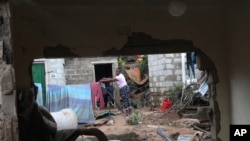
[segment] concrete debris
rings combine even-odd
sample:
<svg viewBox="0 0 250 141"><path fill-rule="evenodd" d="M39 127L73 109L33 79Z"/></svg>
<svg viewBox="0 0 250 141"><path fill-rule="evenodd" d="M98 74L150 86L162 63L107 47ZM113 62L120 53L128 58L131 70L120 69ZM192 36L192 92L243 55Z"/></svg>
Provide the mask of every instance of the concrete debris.
<svg viewBox="0 0 250 141"><path fill-rule="evenodd" d="M173 124L174 126L182 128L183 127L189 128L193 125L196 124L200 124L200 121L198 119L194 119L182 118L184 119L180 119L173 122Z"/></svg>

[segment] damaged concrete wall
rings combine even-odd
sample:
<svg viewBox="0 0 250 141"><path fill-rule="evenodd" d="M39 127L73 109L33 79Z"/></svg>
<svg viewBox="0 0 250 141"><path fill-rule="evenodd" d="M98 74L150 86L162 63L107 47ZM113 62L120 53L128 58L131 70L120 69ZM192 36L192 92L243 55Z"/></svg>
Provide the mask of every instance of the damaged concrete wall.
<svg viewBox="0 0 250 141"><path fill-rule="evenodd" d="M15 89L14 74L12 65L9 63L12 63L11 52L11 45L10 18L11 18L9 6L7 2L2 2L1 0L0 5L0 58L0 140L3 141L18 141L18 124L16 110L16 102Z"/></svg>
<svg viewBox="0 0 250 141"><path fill-rule="evenodd" d="M14 75L13 70L11 65L6 65L3 61L1 65L0 63L0 70L1 74L0 79L0 104L0 140L3 141L18 141L18 123L16 111L16 101L14 81Z"/></svg>
<svg viewBox="0 0 250 141"><path fill-rule="evenodd" d="M217 89L218 97L217 95L218 104L221 109L221 121L222 127L219 136L225 141L229 140L230 106L229 90L228 58L222 57L221 52L228 53L227 47L225 43L225 1L210 0L187 2L187 10L182 17L174 17L168 13L168 1L154 5L146 3L144 4L132 5L128 3L123 5L122 4L112 5L107 4L95 6L79 5L76 6L72 5L68 6L64 5L55 6L51 5L43 5L37 6L13 4L13 46L15 66L16 85L18 89L29 86L31 81L27 69L33 58L50 57L79 57L107 56L111 54L105 54L105 50L113 55L148 54L155 52L156 48L163 53L179 52L184 50L188 52L189 48L184 45L180 46L176 45L174 49L165 48L164 46L150 45L144 48L139 44L130 48L119 51L125 46L130 35L129 31L146 33L156 39L156 43L160 40L186 39L193 42L192 47L198 47L203 51L213 60L218 71L218 75L220 79ZM143 35L142 42L146 43L150 37ZM126 26L129 30L122 31ZM141 36L137 38L139 40Z"/></svg>

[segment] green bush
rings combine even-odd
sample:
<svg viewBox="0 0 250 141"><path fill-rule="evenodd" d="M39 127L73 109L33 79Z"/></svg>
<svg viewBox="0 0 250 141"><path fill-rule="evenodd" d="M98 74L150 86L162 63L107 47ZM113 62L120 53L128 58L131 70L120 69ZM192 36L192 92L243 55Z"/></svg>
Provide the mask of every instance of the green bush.
<svg viewBox="0 0 250 141"><path fill-rule="evenodd" d="M176 95L177 94L182 93L182 91L183 85L181 84L173 84L175 85L171 87L166 91L164 93L165 96L168 96L175 99Z"/></svg>
<svg viewBox="0 0 250 141"><path fill-rule="evenodd" d="M132 125L138 125L141 119L140 114L140 110L136 110L133 114L132 112L132 115L128 117L130 118L127 119L127 124Z"/></svg>
<svg viewBox="0 0 250 141"><path fill-rule="evenodd" d="M182 86L183 88L182 84L174 84L174 86L169 90L174 94L178 93L182 91Z"/></svg>
<svg viewBox="0 0 250 141"><path fill-rule="evenodd" d="M148 74L148 57L149 56L145 55L144 54L142 62L140 62L140 66L139 67L141 75L141 77L144 77L144 74Z"/></svg>

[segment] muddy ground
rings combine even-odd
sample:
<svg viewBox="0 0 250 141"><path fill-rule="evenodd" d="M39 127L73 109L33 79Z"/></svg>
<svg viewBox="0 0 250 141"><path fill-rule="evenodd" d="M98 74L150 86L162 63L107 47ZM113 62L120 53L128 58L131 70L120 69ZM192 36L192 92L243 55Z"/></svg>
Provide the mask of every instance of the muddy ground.
<svg viewBox="0 0 250 141"><path fill-rule="evenodd" d="M181 135L182 136L189 136L189 137L194 135L196 131L190 128L184 127L177 127L175 121L179 120L180 118L177 114L171 113L163 113L158 109L146 108L142 108L139 110L140 118L139 124L134 125L130 125L126 122L129 118L124 116L119 110L115 109L111 109L111 113L116 114L113 116L107 116L100 119L96 120L95 124L91 126L97 128L98 128L105 133L109 140L126 141L164 141L164 139L156 132L159 126L168 137L172 134L179 133L179 139ZM96 141L95 137L89 137L85 136L79 138L78 141ZM102 110L95 110L95 115L99 115L104 112L109 111L106 109ZM136 109L133 109L133 112L136 112Z"/></svg>

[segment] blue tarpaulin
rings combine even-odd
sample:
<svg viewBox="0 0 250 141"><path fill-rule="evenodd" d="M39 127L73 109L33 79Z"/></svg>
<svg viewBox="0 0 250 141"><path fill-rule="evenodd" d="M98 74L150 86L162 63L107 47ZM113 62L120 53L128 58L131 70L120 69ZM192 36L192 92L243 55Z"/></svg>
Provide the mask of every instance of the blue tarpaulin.
<svg viewBox="0 0 250 141"><path fill-rule="evenodd" d="M92 104L91 97L91 93L90 84L86 84L66 85L53 85L49 84L48 86L47 84L46 101L46 106L50 112L57 112L65 108L69 108L73 110L76 113L78 120L79 123L92 123L95 121Z"/></svg>
<svg viewBox="0 0 250 141"><path fill-rule="evenodd" d="M43 106L43 98L42 87L41 83L35 83L34 83L36 87L37 85L38 90L37 97L36 101L38 105Z"/></svg>

